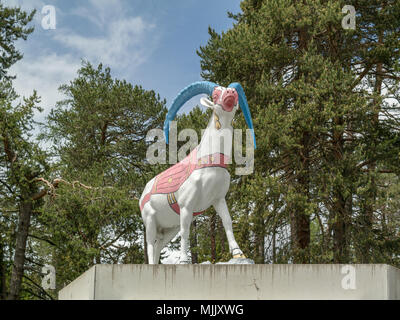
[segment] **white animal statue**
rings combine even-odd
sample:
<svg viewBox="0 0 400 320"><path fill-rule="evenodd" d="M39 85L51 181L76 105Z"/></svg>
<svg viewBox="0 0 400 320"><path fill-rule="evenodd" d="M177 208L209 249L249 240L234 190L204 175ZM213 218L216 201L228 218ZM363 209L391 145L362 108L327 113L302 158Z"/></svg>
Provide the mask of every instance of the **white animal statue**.
<svg viewBox="0 0 400 320"><path fill-rule="evenodd" d="M212 97L212 101L206 98L201 98L201 104L213 110L213 114L198 146L183 160L158 175L148 182L139 201L140 209L146 232L147 251L149 264L158 264L161 250L180 232L181 242L179 263L184 264L190 263L188 256L188 241L190 228L193 218L202 213L212 205L222 220L229 244L230 251L234 258L245 258L234 237L232 226L232 222L225 199L230 183L230 175L227 169L227 164L230 159L232 148L232 137L233 133L232 122L236 110L240 107L244 115L246 122L252 132L255 149L255 138L252 120L246 97L242 87L239 83L232 83L227 89L214 83L206 81L202 81L191 84L181 91L173 102L168 112L164 125L165 140L168 144L169 132L169 124L186 101L199 94L206 94Z"/></svg>

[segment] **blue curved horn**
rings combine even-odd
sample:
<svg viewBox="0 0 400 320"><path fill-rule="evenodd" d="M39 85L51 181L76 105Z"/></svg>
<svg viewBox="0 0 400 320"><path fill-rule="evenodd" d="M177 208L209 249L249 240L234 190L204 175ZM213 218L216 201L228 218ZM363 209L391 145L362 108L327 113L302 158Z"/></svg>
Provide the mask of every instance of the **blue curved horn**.
<svg viewBox="0 0 400 320"><path fill-rule="evenodd" d="M173 101L171 106L168 111L164 125L164 132L167 145L169 142L169 127L170 121L174 120L177 113L184 104L190 99L195 96L199 94L205 94L212 95L214 88L219 85L212 82L206 81L200 81L191 84L182 90Z"/></svg>
<svg viewBox="0 0 400 320"><path fill-rule="evenodd" d="M248 126L252 133L254 143L254 147L256 150L256 142L252 119L249 107L247 101L245 93L242 87L239 83L235 82L230 84L229 87L232 88L236 89L236 90L238 94L239 101L239 105L244 115L247 126Z"/></svg>

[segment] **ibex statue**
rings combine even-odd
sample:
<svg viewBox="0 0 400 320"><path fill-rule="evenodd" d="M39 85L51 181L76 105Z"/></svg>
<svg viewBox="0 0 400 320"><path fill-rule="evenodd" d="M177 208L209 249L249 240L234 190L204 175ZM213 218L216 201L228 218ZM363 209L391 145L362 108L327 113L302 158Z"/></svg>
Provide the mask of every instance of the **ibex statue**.
<svg viewBox="0 0 400 320"><path fill-rule="evenodd" d="M230 183L230 175L227 169L227 164L230 159L232 148L232 137L233 133L232 122L236 110L240 107L244 115L246 122L252 133L255 149L256 145L252 120L246 97L243 89L239 83L232 83L227 89L214 83L206 81L202 81L191 84L181 91L173 102L168 112L164 125L165 140L168 144L169 132L169 124L175 117L180 108L191 98L200 94L206 94L212 97L212 101L206 98L201 98L201 104L213 110L213 114L198 146L183 160L158 175L148 182L139 201L142 217L146 230L147 252L150 264L158 264L161 250L180 232L181 238L180 256L179 263L185 264L190 263L187 255L190 226L194 217L202 213L212 205L222 220L229 244L230 251L234 258L245 258L235 239L232 228L232 222L225 199Z"/></svg>

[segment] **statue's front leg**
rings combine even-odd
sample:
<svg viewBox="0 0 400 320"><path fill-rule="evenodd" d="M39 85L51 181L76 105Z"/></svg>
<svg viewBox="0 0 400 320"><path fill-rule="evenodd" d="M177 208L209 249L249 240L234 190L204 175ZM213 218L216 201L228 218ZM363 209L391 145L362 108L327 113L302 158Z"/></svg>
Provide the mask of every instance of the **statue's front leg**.
<svg viewBox="0 0 400 320"><path fill-rule="evenodd" d="M180 256L179 263L182 264L190 264L191 262L188 257L188 252L189 236L190 228L193 217L193 213L189 210L186 208L181 208L180 213L180 229L181 241Z"/></svg>
<svg viewBox="0 0 400 320"><path fill-rule="evenodd" d="M214 205L214 207L221 219L225 230L229 245L230 251L234 259L235 258L246 258L245 256L239 247L234 237L232 225L232 220L229 213L225 198L222 198L217 201Z"/></svg>

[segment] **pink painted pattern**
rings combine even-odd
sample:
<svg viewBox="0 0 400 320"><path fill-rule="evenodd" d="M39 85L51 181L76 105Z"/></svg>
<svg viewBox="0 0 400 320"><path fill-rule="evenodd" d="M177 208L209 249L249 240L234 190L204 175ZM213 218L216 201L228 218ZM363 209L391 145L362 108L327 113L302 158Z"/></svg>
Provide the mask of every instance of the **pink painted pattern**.
<svg viewBox="0 0 400 320"><path fill-rule="evenodd" d="M180 162L174 165L165 171L156 176L151 192L145 195L140 206L141 211L144 206L150 199L151 195L156 194L168 194L176 192L187 179L194 170L209 167L218 167L227 168L229 158L221 153L210 155L197 159L197 149L194 149L187 157ZM180 212L179 204L175 203L171 207L178 215ZM194 215L201 214L202 212L194 213Z"/></svg>

